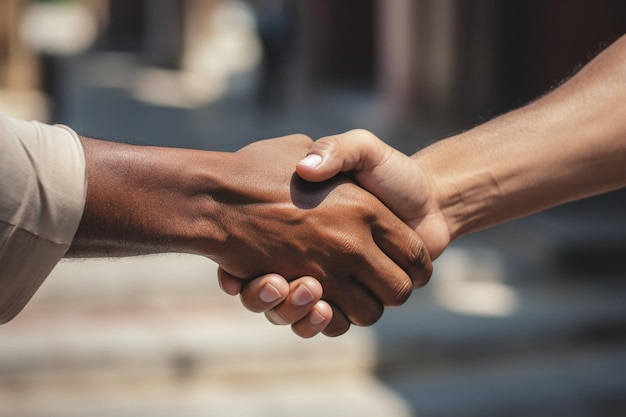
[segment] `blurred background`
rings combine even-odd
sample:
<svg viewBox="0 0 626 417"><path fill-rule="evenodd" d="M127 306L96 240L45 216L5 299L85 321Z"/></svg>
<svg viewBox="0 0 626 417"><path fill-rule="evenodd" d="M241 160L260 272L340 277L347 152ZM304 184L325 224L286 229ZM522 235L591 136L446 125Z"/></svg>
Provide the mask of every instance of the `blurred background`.
<svg viewBox="0 0 626 417"><path fill-rule="evenodd" d="M20 317L0 328L0 417L45 416L251 416L467 417L478 416L626 416L626 268L623 263L626 241L625 192L617 192L551 210L456 241L435 264L434 278L402 307L389 310L375 327L351 330L345 337L303 340L247 311L217 288L214 263L203 258L177 255L110 261L75 261L61 263ZM0 111L18 117L68 125L88 136L133 143L232 151L260 139L299 132L318 137L359 127L369 129L392 145L408 153L523 104L554 87L626 31L626 3L618 0L472 0L152 0L0 1Z"/></svg>

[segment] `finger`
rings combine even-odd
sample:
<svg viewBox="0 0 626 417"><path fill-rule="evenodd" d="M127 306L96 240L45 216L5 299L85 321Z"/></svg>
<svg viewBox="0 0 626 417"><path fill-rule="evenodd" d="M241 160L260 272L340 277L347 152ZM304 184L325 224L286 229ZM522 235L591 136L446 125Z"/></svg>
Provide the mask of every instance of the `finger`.
<svg viewBox="0 0 626 417"><path fill-rule="evenodd" d="M330 322L322 332L325 336L334 337L341 335L345 333L349 330L351 323L341 311L331 304L330 306L332 310L332 319Z"/></svg>
<svg viewBox="0 0 626 417"><path fill-rule="evenodd" d="M365 287L379 299L382 306L397 306L403 304L409 297L413 290L413 283L408 273L399 266L377 247L372 243L373 248L364 252L362 260L358 263L357 270L356 279ZM354 321L350 315L347 315L353 323L361 325L371 325L381 317L383 308L381 307L377 317L372 317L368 324L360 324Z"/></svg>
<svg viewBox="0 0 626 417"><path fill-rule="evenodd" d="M306 157L297 164L296 169L299 176L308 181L317 182L326 180L341 172L370 169L378 165L392 154L394 150L368 131L361 129L356 129L342 134L324 137L316 141L310 149Z"/></svg>
<svg viewBox="0 0 626 417"><path fill-rule="evenodd" d="M283 277L277 274L268 274L261 277L253 279L246 284L241 292L241 303L249 310L255 312L265 312L275 307L288 297L289 293L289 284Z"/></svg>
<svg viewBox="0 0 626 417"><path fill-rule="evenodd" d="M310 338L320 333L326 328L333 318L333 311L329 304L324 301L318 301L313 307L312 311L300 320L292 325L292 331L297 335L303 338Z"/></svg>
<svg viewBox="0 0 626 417"><path fill-rule="evenodd" d="M244 282L240 279L230 274L220 267L218 267L218 282L221 288L226 294L234 296L239 294L243 287Z"/></svg>
<svg viewBox="0 0 626 417"><path fill-rule="evenodd" d="M412 284L412 289L419 288L425 285L431 277L433 268L431 259L428 251L424 243L414 231L399 219L391 212L382 212L372 225L372 235L377 246L410 277Z"/></svg>
<svg viewBox="0 0 626 417"><path fill-rule="evenodd" d="M281 325L293 324L299 321L312 312L317 302L319 302L323 293L322 285L315 279L311 277L303 277L289 283L289 292L285 300L274 308L265 312L267 319L274 324Z"/></svg>
<svg viewBox="0 0 626 417"><path fill-rule="evenodd" d="M324 290L324 299L341 311L343 315L352 323L359 326L369 326L379 320L382 315L384 308L380 295L373 292L371 287L364 286L362 282L368 282L377 281L378 278L371 268L358 266L352 271L368 275L368 278L357 277L359 278L338 276L334 277L327 277L322 283Z"/></svg>

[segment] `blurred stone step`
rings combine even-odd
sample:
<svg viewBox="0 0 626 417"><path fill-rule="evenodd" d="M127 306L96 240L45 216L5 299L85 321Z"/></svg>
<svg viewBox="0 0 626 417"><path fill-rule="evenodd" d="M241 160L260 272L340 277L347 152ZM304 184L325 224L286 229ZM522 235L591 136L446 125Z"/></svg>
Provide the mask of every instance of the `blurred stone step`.
<svg viewBox="0 0 626 417"><path fill-rule="evenodd" d="M218 289L217 282L217 265L212 261L201 256L174 254L166 254L115 259L75 260L64 260L59 263L36 294L27 308L57 305L66 306L70 304L79 307L117 307L145 305L162 306L169 303L176 303L181 301L223 305L230 298Z"/></svg>
<svg viewBox="0 0 626 417"><path fill-rule="evenodd" d="M116 417L173 415L266 416L326 414L330 416L473 416L594 415L573 413L577 394L584 410L592 404L624 406L615 393L626 386L623 350L626 344L620 334L626 334L626 286L594 286L592 279L565 286L557 284L565 279L525 282L523 277L537 268L510 269L526 263L525 254L502 246L496 251L475 241L470 245L456 245L437 261L435 276L427 287L416 292L406 305L386 312L382 320L370 329L353 329L344 337L300 340L286 328L272 326L262 317L241 308L238 299L222 295L215 280L215 264L201 257L161 256L114 261L84 261L64 263L56 270L20 317L0 328L0 417L104 415ZM392 392L370 379L375 369ZM551 412L535 412L534 404Z"/></svg>
<svg viewBox="0 0 626 417"><path fill-rule="evenodd" d="M258 378L265 374L280 375L306 374L315 375L337 375L368 372L374 365L374 342L368 329L357 329L342 338L317 337L307 340L298 338L286 327L279 327L269 324L262 315L255 315L238 306L238 299L227 299L235 305L229 307L195 303L189 303L159 308L142 306L122 309L72 308L55 307L41 308L34 306L12 322L0 327L0 382L29 381L47 381L55 384L65 380L116 379L130 377L145 379L175 379L181 377L201 377L225 380L232 378Z"/></svg>
<svg viewBox="0 0 626 417"><path fill-rule="evenodd" d="M173 373L180 364L190 363L213 374L221 372L209 358L224 358L229 372L238 374L237 362L247 369L273 364L275 352L282 355L275 365L280 369L318 369L317 358L339 357L338 363L328 366L333 369L367 369L375 364L381 369L446 367L468 358L485 361L519 352L566 348L570 345L595 345L622 341L626 336L626 285L598 288L578 282L560 287L551 283L541 286L524 284L523 276L508 280L520 271L509 271L524 260L517 254L503 254L475 245L453 247L438 260L433 278L428 286L416 292L404 306L386 311L381 321L372 328L373 334L358 328L338 339L317 338L301 341L286 328L275 328L262 317L244 310L237 299L223 294L217 286L214 263L201 257L172 255L113 261L85 261L64 263L57 268L24 312L14 321L0 328L0 371L21 374L30 369L64 369L71 364L79 369L102 368L128 370L136 364L149 363L141 369L158 369ZM299 364L289 358L307 358ZM2 357L11 358L8 365L3 365ZM242 355L246 360L227 360Z"/></svg>
<svg viewBox="0 0 626 417"><path fill-rule="evenodd" d="M82 383L74 387L42 386L34 390L32 386L26 387L0 388L0 417L201 417L211 416L228 417L317 417L322 416L361 417L412 417L411 413L404 402L374 379L367 375L344 377L315 376L303 374L289 378L278 377L270 373L257 380L244 379L225 381L186 380L165 382L161 381L136 383L131 380L112 385Z"/></svg>
<svg viewBox="0 0 626 417"><path fill-rule="evenodd" d="M194 416L206 415L233 416L302 416L339 413L344 416L377 416L406 417L410 415L396 397L372 380L371 371L375 366L375 343L368 329L355 329L342 338L317 337L306 341L293 335L289 328L273 326L261 315L251 313L241 307L238 298L226 296L218 288L214 263L200 257L171 255L111 261L76 261L61 263L24 311L13 321L0 327L0 417L43 416Z"/></svg>

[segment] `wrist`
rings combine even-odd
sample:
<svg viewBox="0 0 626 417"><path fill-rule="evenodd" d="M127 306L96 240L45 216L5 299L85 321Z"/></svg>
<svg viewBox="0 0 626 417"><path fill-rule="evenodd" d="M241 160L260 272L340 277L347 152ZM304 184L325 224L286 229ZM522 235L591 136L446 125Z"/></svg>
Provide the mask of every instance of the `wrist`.
<svg viewBox="0 0 626 417"><path fill-rule="evenodd" d="M493 213L486 215L487 211L492 211L496 206L495 202L499 200L498 193L502 190L498 187L496 178L488 165L479 160L483 155L472 149L476 142L485 138L470 131L459 135L442 140L421 150L412 156L414 160L428 179L431 186L433 204L440 213L441 220L446 226L449 241L477 230L488 227L487 221L493 220Z"/></svg>
<svg viewBox="0 0 626 417"><path fill-rule="evenodd" d="M129 145L81 138L85 152L87 167L87 196L84 214L68 255L84 257L115 257L170 252L193 252L198 222L207 220L198 214L200 207L207 211L210 200L204 191L211 185L204 180L210 180L209 175L204 174L212 169L211 153L189 150ZM208 230L204 224L202 230Z"/></svg>

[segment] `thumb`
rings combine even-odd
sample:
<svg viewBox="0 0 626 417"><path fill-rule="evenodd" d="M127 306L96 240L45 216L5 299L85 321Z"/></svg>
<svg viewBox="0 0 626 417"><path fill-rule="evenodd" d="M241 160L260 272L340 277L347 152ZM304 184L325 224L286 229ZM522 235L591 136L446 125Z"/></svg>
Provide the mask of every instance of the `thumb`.
<svg viewBox="0 0 626 417"><path fill-rule="evenodd" d="M310 149L306 157L297 164L296 171L300 177L307 181L318 182L332 178L340 172L344 172L356 170L360 171L374 168L384 160L392 149L369 131L361 129L355 129L342 134L324 137L316 141Z"/></svg>

